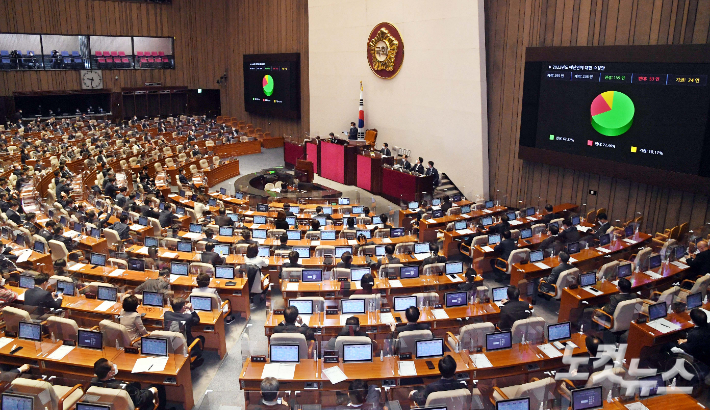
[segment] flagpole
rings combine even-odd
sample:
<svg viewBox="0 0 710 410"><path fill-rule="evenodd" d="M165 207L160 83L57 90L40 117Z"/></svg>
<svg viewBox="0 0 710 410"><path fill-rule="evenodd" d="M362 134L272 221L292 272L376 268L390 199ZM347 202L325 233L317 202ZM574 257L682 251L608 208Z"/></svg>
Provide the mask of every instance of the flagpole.
<svg viewBox="0 0 710 410"><path fill-rule="evenodd" d="M360 81L360 97L359 101L358 124L358 139L360 140L364 139L364 111L363 94L363 90L362 81Z"/></svg>

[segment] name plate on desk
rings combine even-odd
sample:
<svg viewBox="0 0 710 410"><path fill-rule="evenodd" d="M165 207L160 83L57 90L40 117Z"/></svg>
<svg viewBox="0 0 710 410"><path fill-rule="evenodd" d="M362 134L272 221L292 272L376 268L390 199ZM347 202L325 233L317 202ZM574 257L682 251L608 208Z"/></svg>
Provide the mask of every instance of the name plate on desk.
<svg viewBox="0 0 710 410"><path fill-rule="evenodd" d="M251 361L254 362L266 362L266 356L260 355L256 356L251 356Z"/></svg>
<svg viewBox="0 0 710 410"><path fill-rule="evenodd" d="M349 280L349 278L345 277L339 277L338 280L340 282L348 282Z"/></svg>
<svg viewBox="0 0 710 410"><path fill-rule="evenodd" d="M324 355L323 357L324 363L338 363L338 356L326 356Z"/></svg>
<svg viewBox="0 0 710 410"><path fill-rule="evenodd" d="M410 353L403 353L399 355L399 359L402 360L408 360L412 359L412 354Z"/></svg>
<svg viewBox="0 0 710 410"><path fill-rule="evenodd" d="M124 352L128 354L139 354L139 350L137 347L133 347L128 346L124 347Z"/></svg>
<svg viewBox="0 0 710 410"><path fill-rule="evenodd" d="M297 283L301 281L297 278L291 278L290 277L289 282L293 282Z"/></svg>
<svg viewBox="0 0 710 410"><path fill-rule="evenodd" d="M384 308L381 308L380 312L383 313L389 313L391 312L391 308L387 308L383 307Z"/></svg>
<svg viewBox="0 0 710 410"><path fill-rule="evenodd" d="M337 315L338 313L338 309L326 309L326 314L329 315Z"/></svg>
<svg viewBox="0 0 710 410"><path fill-rule="evenodd" d="M273 312L274 315L283 315L284 313L284 309L275 309Z"/></svg>
<svg viewBox="0 0 710 410"><path fill-rule="evenodd" d="M442 308L442 304L435 304L434 308L436 309L440 309Z"/></svg>

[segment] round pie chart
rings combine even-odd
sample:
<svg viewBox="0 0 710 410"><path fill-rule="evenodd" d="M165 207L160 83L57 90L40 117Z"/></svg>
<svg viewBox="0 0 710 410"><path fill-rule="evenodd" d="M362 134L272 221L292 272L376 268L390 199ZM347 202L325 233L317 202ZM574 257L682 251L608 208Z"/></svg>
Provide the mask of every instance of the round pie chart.
<svg viewBox="0 0 710 410"><path fill-rule="evenodd" d="M618 136L623 134L631 128L635 111L635 107L633 102L626 94L616 91L606 91L595 98L591 105L591 123L594 129L601 134L607 136Z"/></svg>
<svg viewBox="0 0 710 410"><path fill-rule="evenodd" d="M266 96L271 96L273 92L274 86L274 81L271 75L265 75L263 78L262 83L264 92Z"/></svg>

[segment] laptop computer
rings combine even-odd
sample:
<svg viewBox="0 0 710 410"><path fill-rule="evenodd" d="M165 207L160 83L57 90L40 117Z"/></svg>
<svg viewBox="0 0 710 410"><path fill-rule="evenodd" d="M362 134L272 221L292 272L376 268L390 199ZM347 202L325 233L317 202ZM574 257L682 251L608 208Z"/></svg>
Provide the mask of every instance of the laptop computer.
<svg viewBox="0 0 710 410"><path fill-rule="evenodd" d="M145 306L159 307L163 307L164 303L164 297L162 293L157 292L143 291L142 296L142 304Z"/></svg>
<svg viewBox="0 0 710 410"><path fill-rule="evenodd" d="M73 282L61 281L57 281L56 288L58 293L60 293L67 296L74 296L75 292L75 285Z"/></svg>
<svg viewBox="0 0 710 410"><path fill-rule="evenodd" d="M575 254L580 252L580 243L578 242L572 242L567 245L567 251L569 255Z"/></svg>
<svg viewBox="0 0 710 410"><path fill-rule="evenodd" d="M488 201L486 201L484 205L486 209L488 209L494 207L494 201L490 200Z"/></svg>
<svg viewBox="0 0 710 410"><path fill-rule="evenodd" d="M626 263L624 264L620 264L617 270L617 278L621 278L628 277L632 275L632 264L630 263Z"/></svg>
<svg viewBox="0 0 710 410"><path fill-rule="evenodd" d="M697 292L687 296L686 303L686 308L687 310L691 310L695 308L699 308L702 304L702 292Z"/></svg>
<svg viewBox="0 0 710 410"><path fill-rule="evenodd" d="M189 228L189 232L192 233L202 233L202 225L195 223L190 223Z"/></svg>
<svg viewBox="0 0 710 410"><path fill-rule="evenodd" d="M588 410L599 409L603 407L602 386L595 387L585 388L573 390L571 399L572 405L572 410Z"/></svg>
<svg viewBox="0 0 710 410"><path fill-rule="evenodd" d="M265 224L266 222L266 217L262 215L254 215L253 218L253 223L256 224Z"/></svg>
<svg viewBox="0 0 710 410"><path fill-rule="evenodd" d="M177 251L182 252L192 252L193 248L193 245L191 241L179 241L177 244Z"/></svg>
<svg viewBox="0 0 710 410"><path fill-rule="evenodd" d="M639 378L640 386L639 397L649 397L654 396L658 394L658 389L666 386L666 382L663 379L663 375L661 373L651 376L643 377Z"/></svg>
<svg viewBox="0 0 710 410"><path fill-rule="evenodd" d="M153 237L145 237L144 244L146 247L157 246L159 245L159 241L157 238Z"/></svg>
<svg viewBox="0 0 710 410"><path fill-rule="evenodd" d="M429 244L427 243L415 243L414 246L414 254L417 255L423 255L427 256L430 252Z"/></svg>
<svg viewBox="0 0 710 410"><path fill-rule="evenodd" d="M377 257L381 257L385 256L386 252L385 249L385 245L378 245L376 246L375 247L375 256Z"/></svg>
<svg viewBox="0 0 710 410"><path fill-rule="evenodd" d="M492 299L495 304L499 307L503 306L502 300L506 299L507 297L507 288L508 287L505 286L501 287L496 287L492 289Z"/></svg>
<svg viewBox="0 0 710 410"><path fill-rule="evenodd" d="M454 275L458 274L463 273L463 262L459 261L457 262L447 262L445 265L445 273L448 275Z"/></svg>
<svg viewBox="0 0 710 410"><path fill-rule="evenodd" d="M393 238L403 237L405 233L405 231L403 227L399 227L397 228L391 228L390 231L390 237Z"/></svg>
<svg viewBox="0 0 710 410"><path fill-rule="evenodd" d="M102 341L102 333L99 331L94 331L82 329L78 329L77 346L79 347L93 349L102 349L103 346Z"/></svg>
<svg viewBox="0 0 710 410"><path fill-rule="evenodd" d="M19 282L19 287L22 288L26 289L30 289L34 288L35 284L34 281L34 277L29 275L20 275Z"/></svg>
<svg viewBox="0 0 710 410"><path fill-rule="evenodd" d="M594 272L590 272L588 273L584 273L580 275L580 287L592 286L596 284L596 273Z"/></svg>
<svg viewBox="0 0 710 410"><path fill-rule="evenodd" d="M356 230L356 237L358 237L361 235L365 236L366 239L371 239L371 231L366 229L364 230L358 230L360 229Z"/></svg>
<svg viewBox="0 0 710 410"><path fill-rule="evenodd" d="M208 297L199 296L192 295L190 298L190 302L194 310L199 311L212 311L212 298Z"/></svg>
<svg viewBox="0 0 710 410"><path fill-rule="evenodd" d="M253 229L252 232L252 238L255 239L266 239L267 235L267 230L265 229Z"/></svg>
<svg viewBox="0 0 710 410"><path fill-rule="evenodd" d="M417 201L412 201L408 203L408 209L411 210L415 210L417 209L419 205Z"/></svg>
<svg viewBox="0 0 710 410"><path fill-rule="evenodd" d="M45 247L44 243L39 241L35 241L33 248L34 251L38 253L43 254L45 253Z"/></svg>
<svg viewBox="0 0 710 410"><path fill-rule="evenodd" d="M34 398L35 397L12 393L2 393L2 405L1 410L32 410L34 407Z"/></svg>
<svg viewBox="0 0 710 410"><path fill-rule="evenodd" d="M548 335L547 339L549 343L553 343L558 349L562 349L564 347L560 342L570 339L571 335L571 322L562 322L564 323L554 324L548 325L547 329Z"/></svg>
<svg viewBox="0 0 710 410"><path fill-rule="evenodd" d="M356 214L362 214L364 211L364 206L353 206L352 209L352 214L358 215Z"/></svg>
<svg viewBox="0 0 710 410"><path fill-rule="evenodd" d="M415 357L419 359L443 356L444 350L444 342L442 338L435 338L428 340L420 340L415 342Z"/></svg>
<svg viewBox="0 0 710 410"><path fill-rule="evenodd" d="M149 337L145 336L141 338L141 354L146 355L157 356L161 356L163 357L168 356L168 342L166 338Z"/></svg>
<svg viewBox="0 0 710 410"><path fill-rule="evenodd" d="M106 262L106 256L105 254L95 253L91 253L90 262L91 265L93 265L92 268L94 268L100 266L105 266Z"/></svg>
<svg viewBox="0 0 710 410"><path fill-rule="evenodd" d="M488 226L493 224L493 221L492 216L485 216L481 218L480 223L485 226Z"/></svg>
<svg viewBox="0 0 710 410"><path fill-rule="evenodd" d="M340 197L338 203L340 205L350 205L350 198L346 197Z"/></svg>
<svg viewBox="0 0 710 410"><path fill-rule="evenodd" d="M489 234L488 237L488 245L494 245L499 243L501 239L500 236L500 234Z"/></svg>
<svg viewBox="0 0 710 410"><path fill-rule="evenodd" d="M221 257L225 257L229 255L230 253L230 246L227 244L215 244L214 248L214 252L218 253Z"/></svg>
<svg viewBox="0 0 710 410"><path fill-rule="evenodd" d="M33 323L21 321L19 323L18 339L30 340L33 341L40 342L42 338L41 331L41 325Z"/></svg>
<svg viewBox="0 0 710 410"><path fill-rule="evenodd" d="M509 330L505 332L501 332L491 333L486 335L486 351L493 351L505 349L508 349L512 347L512 334Z"/></svg>
<svg viewBox="0 0 710 410"><path fill-rule="evenodd" d="M523 239L528 239L532 237L532 229L528 228L526 229L522 229L520 232L520 238Z"/></svg>
<svg viewBox="0 0 710 410"><path fill-rule="evenodd" d="M667 314L667 306L665 301L654 304L650 305L648 308L649 321L653 321L659 319L665 318Z"/></svg>

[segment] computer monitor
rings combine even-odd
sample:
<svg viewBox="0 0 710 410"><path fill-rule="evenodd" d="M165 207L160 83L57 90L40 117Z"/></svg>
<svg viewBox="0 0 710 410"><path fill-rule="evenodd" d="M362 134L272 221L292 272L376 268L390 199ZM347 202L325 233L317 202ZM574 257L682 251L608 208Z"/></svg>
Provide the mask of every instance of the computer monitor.
<svg viewBox="0 0 710 410"><path fill-rule="evenodd" d="M509 331L505 332L501 332L486 334L486 350L491 351L507 349L512 347L512 333Z"/></svg>
<svg viewBox="0 0 710 410"><path fill-rule="evenodd" d="M97 286L97 299L100 300L117 302L117 288L110 286Z"/></svg>
<svg viewBox="0 0 710 410"><path fill-rule="evenodd" d="M463 198L463 196L459 194L454 194L456 195L452 195L451 200L453 203L458 202L462 200Z"/></svg>
<svg viewBox="0 0 710 410"><path fill-rule="evenodd" d="M633 236L634 232L634 227L631 225L624 227L624 234L626 237L630 237Z"/></svg>
<svg viewBox="0 0 710 410"><path fill-rule="evenodd" d="M300 357L299 346L298 344L288 345L280 345L270 344L270 362L275 363L298 363Z"/></svg>
<svg viewBox="0 0 710 410"><path fill-rule="evenodd" d="M372 219L372 224L381 224L382 222L380 216L373 216Z"/></svg>
<svg viewBox="0 0 710 410"><path fill-rule="evenodd" d="M193 245L191 241L179 241L177 244L177 251L182 252L192 252L193 248Z"/></svg>
<svg viewBox="0 0 710 410"><path fill-rule="evenodd" d="M321 282L322 280L322 270L318 269L306 269L302 270L302 281L305 282Z"/></svg>
<svg viewBox="0 0 710 410"><path fill-rule="evenodd" d="M2 393L2 405L1 410L32 410L34 407L34 397L11 393ZM80 408L77 406L77 410Z"/></svg>
<svg viewBox="0 0 710 410"><path fill-rule="evenodd" d="M433 198L432 201L432 206L439 206L441 203L441 198Z"/></svg>
<svg viewBox="0 0 710 410"><path fill-rule="evenodd" d="M253 223L256 224L265 224L266 222L266 217L261 215L254 215L253 218Z"/></svg>
<svg viewBox="0 0 710 410"><path fill-rule="evenodd" d="M252 232L252 238L257 239L266 239L267 235L267 230L265 229L253 229Z"/></svg>
<svg viewBox="0 0 710 410"><path fill-rule="evenodd" d="M314 300L307 300L289 299L289 306L293 306L297 308L299 314L308 315L313 314L314 310Z"/></svg>
<svg viewBox="0 0 710 410"><path fill-rule="evenodd" d="M351 268L350 272L351 274L351 281L360 281L363 276L371 272L369 268Z"/></svg>
<svg viewBox="0 0 710 410"><path fill-rule="evenodd" d="M466 214L470 212L471 210L471 206L467 204L468 205L465 205L461 206L461 212L462 214Z"/></svg>
<svg viewBox="0 0 710 410"><path fill-rule="evenodd" d="M413 210L417 209L419 205L417 201L410 201L408 205L408 209Z"/></svg>
<svg viewBox="0 0 710 410"><path fill-rule="evenodd" d="M405 311L408 307L417 307L417 300L416 296L394 296L393 299L394 311Z"/></svg>
<svg viewBox="0 0 710 410"><path fill-rule="evenodd" d="M542 261L544 258L544 250L536 250L530 252L530 262L533 263Z"/></svg>
<svg viewBox="0 0 710 410"><path fill-rule="evenodd" d="M365 299L341 299L341 314L365 314Z"/></svg>
<svg viewBox="0 0 710 410"><path fill-rule="evenodd" d="M83 226L82 224L78 222L74 222L73 224L73 228L72 229L77 232L82 232L83 228Z"/></svg>
<svg viewBox="0 0 710 410"><path fill-rule="evenodd" d="M128 261L128 270L135 271L141 271L139 272L145 271L145 262L143 259L129 258Z"/></svg>
<svg viewBox="0 0 710 410"><path fill-rule="evenodd" d="M484 203L486 209L494 207L494 201L490 200L491 201L486 201L485 204Z"/></svg>
<svg viewBox="0 0 710 410"><path fill-rule="evenodd" d="M464 291L462 292L447 292L445 296L445 304L447 308L458 307L467 305L468 292Z"/></svg>
<svg viewBox="0 0 710 410"><path fill-rule="evenodd" d="M454 230L459 231L457 230L462 230L467 229L467 222L464 220L460 221L456 221L454 224Z"/></svg>
<svg viewBox="0 0 710 410"><path fill-rule="evenodd" d="M535 213L535 208L533 207L529 207L525 209L525 215L528 217L533 216Z"/></svg>
<svg viewBox="0 0 710 410"><path fill-rule="evenodd" d="M572 410L586 410L599 409L603 407L602 386L598 386L596 387L584 388L572 390L572 396L571 400L572 404Z"/></svg>
<svg viewBox="0 0 710 410"><path fill-rule="evenodd" d="M418 264L413 266L402 266L400 270L400 278L403 279L407 279L418 278L419 276L419 268Z"/></svg>
<svg viewBox="0 0 710 410"><path fill-rule="evenodd" d="M176 206L176 215L181 216L185 215L185 208L181 206Z"/></svg>
<svg viewBox="0 0 710 410"><path fill-rule="evenodd" d="M202 233L202 225L195 223L191 223L189 226L189 232L192 233Z"/></svg>
<svg viewBox="0 0 710 410"><path fill-rule="evenodd" d="M244 194L241 192L235 192L235 199L240 199L240 200L244 198Z"/></svg>
<svg viewBox="0 0 710 410"><path fill-rule="evenodd" d="M67 296L74 296L75 294L75 286L74 282L61 281L57 281L56 288L58 293L60 293Z"/></svg>
<svg viewBox="0 0 710 410"><path fill-rule="evenodd" d="M299 254L299 258L309 258L310 256L310 248L308 247L294 247L293 250Z"/></svg>
<svg viewBox="0 0 710 410"><path fill-rule="evenodd" d="M165 204L164 202L160 202L159 206L159 210L161 211L165 210Z"/></svg>
<svg viewBox="0 0 710 410"><path fill-rule="evenodd" d="M686 303L686 309L689 310L700 307L702 304L702 292L697 292L687 296Z"/></svg>
<svg viewBox="0 0 710 410"><path fill-rule="evenodd" d="M230 226L223 226L219 227L219 235L221 236L225 236L229 237L233 236L234 230L234 228Z"/></svg>
<svg viewBox="0 0 710 410"><path fill-rule="evenodd" d="M144 244L146 247L157 246L159 245L159 241L157 238L153 237L145 237Z"/></svg>
<svg viewBox="0 0 710 410"><path fill-rule="evenodd" d="M199 311L212 311L212 298L208 297L190 295L190 302L194 310Z"/></svg>
<svg viewBox="0 0 710 410"><path fill-rule="evenodd" d="M432 218L440 218L444 216L444 214L443 210L439 209L435 210L432 210Z"/></svg>
<svg viewBox="0 0 710 410"><path fill-rule="evenodd" d="M326 215L332 215L333 211L333 210L332 206L324 206L323 208L322 206L323 213Z"/></svg>
<svg viewBox="0 0 710 410"><path fill-rule="evenodd" d="M19 287L22 288L26 289L30 289L34 288L35 284L34 281L34 277L29 275L20 275L19 282Z"/></svg>
<svg viewBox="0 0 710 410"><path fill-rule="evenodd" d="M105 404L83 403L76 403L76 405L75 410L111 410L111 405Z"/></svg>
<svg viewBox="0 0 710 410"><path fill-rule="evenodd" d="M506 215L510 221L517 219L517 215L516 212L507 212Z"/></svg>
<svg viewBox="0 0 710 410"><path fill-rule="evenodd" d="M301 231L299 230L288 230L287 232L288 240L300 240L301 238Z"/></svg>
<svg viewBox="0 0 710 410"><path fill-rule="evenodd" d="M226 188L220 188L219 191L221 195L226 195L227 193L227 192Z"/></svg>
<svg viewBox="0 0 710 410"><path fill-rule="evenodd" d="M559 229L560 227L558 222L552 222L548 224L548 229L553 226L558 228Z"/></svg>
<svg viewBox="0 0 710 410"><path fill-rule="evenodd" d="M288 216L287 215L286 220L289 226L294 226L296 223L296 217L294 216Z"/></svg>
<svg viewBox="0 0 710 410"><path fill-rule="evenodd" d="M234 271L234 266L228 265L220 265L222 266L217 266L215 269L215 278L220 279L226 279L230 280L234 279L235 276Z"/></svg>
<svg viewBox="0 0 710 410"><path fill-rule="evenodd" d="M414 248L414 253L417 254L426 254L430 252L429 244L427 243L415 243Z"/></svg>
<svg viewBox="0 0 710 410"><path fill-rule="evenodd" d="M258 252L257 256L260 257L268 258L270 255L270 247L268 246L259 246L258 248Z"/></svg>
<svg viewBox="0 0 710 410"><path fill-rule="evenodd" d="M572 225L574 225L575 226L580 224L580 216L573 216L571 219Z"/></svg>
<svg viewBox="0 0 710 410"><path fill-rule="evenodd" d="M350 198L344 197L340 197L338 203L340 205L350 205Z"/></svg>
<svg viewBox="0 0 710 410"><path fill-rule="evenodd" d="M364 210L364 206L353 206L352 209L352 214L362 214Z"/></svg>
<svg viewBox="0 0 710 410"><path fill-rule="evenodd" d="M496 410L530 410L530 397L524 397L524 398L496 401Z"/></svg>
<svg viewBox="0 0 710 410"><path fill-rule="evenodd" d="M444 342L442 338L435 338L428 340L420 340L415 342L415 357L419 359L443 356L444 350Z"/></svg>
<svg viewBox="0 0 710 410"><path fill-rule="evenodd" d="M97 253L91 253L90 262L92 265L99 266L105 266L106 262L106 256L105 254Z"/></svg>
<svg viewBox="0 0 710 410"><path fill-rule="evenodd" d="M322 231L321 232L321 239L322 241L331 240L335 240L336 238L336 231L334 230L324 230ZM336 251L337 253L337 249L336 247Z"/></svg>
<svg viewBox="0 0 710 410"><path fill-rule="evenodd" d="M463 273L463 264L462 260L457 262L447 262L445 266L445 272L447 275L454 274L458 274Z"/></svg>
<svg viewBox="0 0 710 410"><path fill-rule="evenodd" d="M24 247L26 242L24 234L17 234L15 237L14 241L18 246L23 247Z"/></svg>
<svg viewBox="0 0 710 410"><path fill-rule="evenodd" d="M405 231L403 227L398 227L400 228L391 228L390 231L390 237L393 238L403 237L405 233Z"/></svg>
<svg viewBox="0 0 710 410"><path fill-rule="evenodd" d="M360 229L356 230L356 237L358 237L361 235L362 235L367 239L371 239L371 231L367 229L363 230L358 230Z"/></svg>
<svg viewBox="0 0 710 410"><path fill-rule="evenodd" d="M385 256L386 252L385 249L385 245L377 245L379 246L375 246L375 256L380 257L381 257Z"/></svg>
<svg viewBox="0 0 710 410"><path fill-rule="evenodd" d="M82 329L78 329L77 345L78 347L94 349L102 349L103 345L102 340L102 333L99 331L94 331Z"/></svg>
<svg viewBox="0 0 710 410"><path fill-rule="evenodd" d="M649 269L653 269L657 268L662 265L661 264L661 255L659 254L654 254L656 255L652 255L649 259Z"/></svg>
<svg viewBox="0 0 710 410"><path fill-rule="evenodd" d="M311 218L317 221L318 221L319 225L321 226L325 226L327 222L327 218L324 216L319 216Z"/></svg>
<svg viewBox="0 0 710 410"><path fill-rule="evenodd" d="M528 228L527 229L523 229L520 231L520 235L521 239L527 239L532 237L532 229Z"/></svg>
<svg viewBox="0 0 710 410"><path fill-rule="evenodd" d="M584 273L580 275L580 283L579 285L583 287L586 286L592 286L597 283L596 282L596 273L594 272L590 272L588 273Z"/></svg>
<svg viewBox="0 0 710 410"><path fill-rule="evenodd" d="M300 206L294 205L290 205L287 210L295 215L299 214L300 210Z"/></svg>
<svg viewBox="0 0 710 410"><path fill-rule="evenodd" d="M603 234L599 236L599 244L600 246L604 246L609 244L611 240L611 235L609 234Z"/></svg>
<svg viewBox="0 0 710 410"><path fill-rule="evenodd" d="M37 341L37 342L41 341L41 326L42 325L28 322L20 321L19 326L18 338L28 340Z"/></svg>
<svg viewBox="0 0 710 410"><path fill-rule="evenodd" d="M663 379L663 375L664 374L660 373L652 376L642 377L638 380L641 382L640 385L639 397L647 397L654 396L658 394L658 388L666 386L665 381Z"/></svg>
<svg viewBox="0 0 710 410"><path fill-rule="evenodd" d="M624 263L626 264L621 264L618 266L617 275L618 278L623 278L628 277L632 275L632 264L630 263Z"/></svg>
<svg viewBox="0 0 710 410"><path fill-rule="evenodd" d="M227 244L215 244L214 248L214 252L218 253L221 257L225 257L229 255L230 251L230 246Z"/></svg>
<svg viewBox="0 0 710 410"><path fill-rule="evenodd" d="M101 234L101 230L98 228L91 228L90 235L92 237L96 239L100 239Z"/></svg>
<svg viewBox="0 0 710 410"><path fill-rule="evenodd" d="M507 298L507 288L508 287L505 286L501 287L496 287L492 289L492 296L493 302L499 302Z"/></svg>
<svg viewBox="0 0 710 410"><path fill-rule="evenodd" d="M179 190L178 193L179 196L182 197L186 198L186 191L182 190Z"/></svg>
<svg viewBox="0 0 710 410"><path fill-rule="evenodd" d="M240 214L232 213L228 213L227 215L232 221L233 222L238 222L240 218L239 215Z"/></svg>
<svg viewBox="0 0 710 410"><path fill-rule="evenodd" d="M145 336L141 338L141 352L143 355L162 356L164 357L168 355L168 342L166 338L148 337Z"/></svg>
<svg viewBox="0 0 710 410"><path fill-rule="evenodd" d="M148 226L148 218L144 216L140 216L138 219L138 224L142 226Z"/></svg>
<svg viewBox="0 0 710 410"><path fill-rule="evenodd" d="M348 246L336 246L335 249L335 257L337 258L341 258L344 253L347 252L352 252L352 247Z"/></svg>
<svg viewBox="0 0 710 410"><path fill-rule="evenodd" d="M170 266L170 271L172 275L187 276L188 276L188 270L189 266L188 263L179 262L171 261Z"/></svg>
<svg viewBox="0 0 710 410"><path fill-rule="evenodd" d="M68 225L67 224L67 220L65 216L60 216L60 224L64 226ZM9 236L10 230L7 228L3 228L3 237L8 238Z"/></svg>
<svg viewBox="0 0 710 410"><path fill-rule="evenodd" d="M498 244L500 241L500 234L489 234L488 237L488 245Z"/></svg>
<svg viewBox="0 0 710 410"><path fill-rule="evenodd" d="M554 324L548 325L547 332L548 330L548 342L552 342L569 339L571 336L571 322L562 322L564 323Z"/></svg>
<svg viewBox="0 0 710 410"><path fill-rule="evenodd" d="M343 344L343 363L352 362L371 362L373 357L372 348L372 343L353 343L349 344Z"/></svg>
<svg viewBox="0 0 710 410"><path fill-rule="evenodd" d="M567 251L569 255L575 254L580 252L580 243L578 242L572 242L568 244L567 245Z"/></svg>
<svg viewBox="0 0 710 410"><path fill-rule="evenodd" d="M665 301L654 304L650 305L648 309L649 319L651 321L662 318L666 317L667 311L667 306Z"/></svg>
<svg viewBox="0 0 710 410"><path fill-rule="evenodd" d="M143 291L142 296L143 294L142 303L144 306L163 307L164 303L164 297L162 293L158 292Z"/></svg>
<svg viewBox="0 0 710 410"><path fill-rule="evenodd" d="M686 250L684 246L676 246L674 250L674 255L676 260L683 258L685 254Z"/></svg>
<svg viewBox="0 0 710 410"><path fill-rule="evenodd" d="M210 198L208 201L208 205L212 207L216 206L217 204L216 199L214 198Z"/></svg>
<svg viewBox="0 0 710 410"><path fill-rule="evenodd" d="M257 204L256 208L257 212L268 212L269 208L268 204Z"/></svg>
<svg viewBox="0 0 710 410"><path fill-rule="evenodd" d="M45 245L44 243L39 241L35 241L34 243L33 250L38 253L44 254L45 252Z"/></svg>

